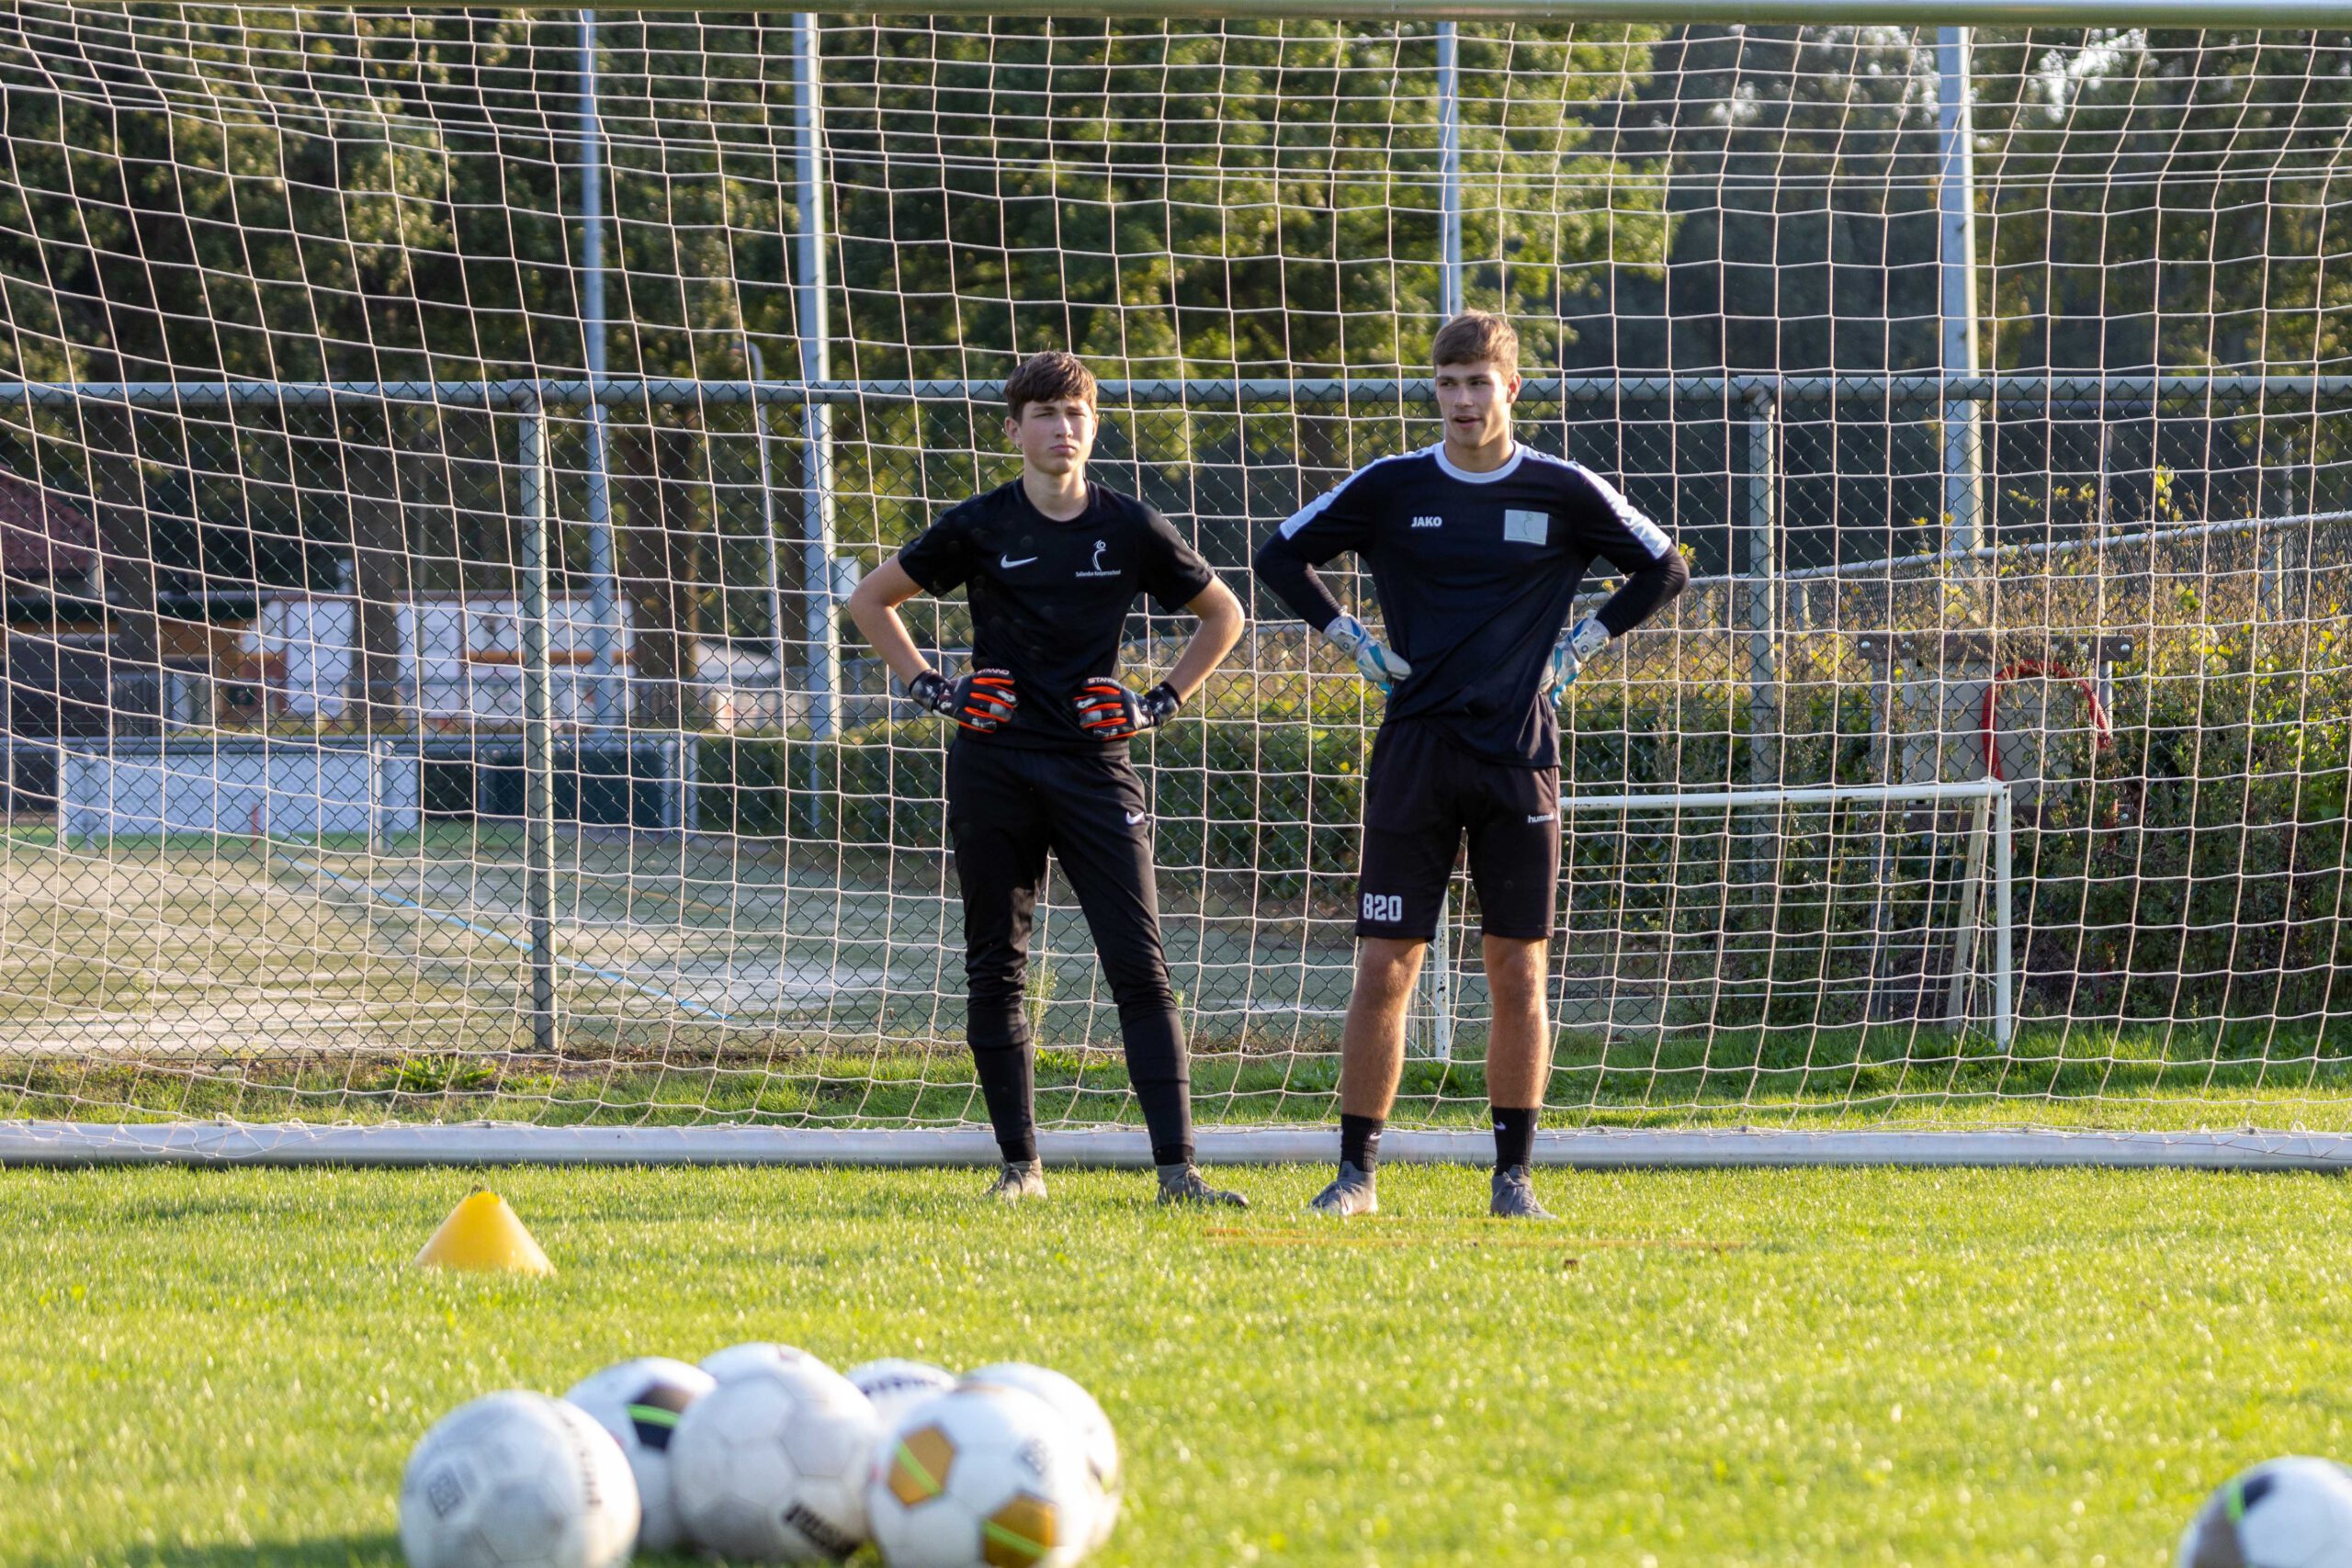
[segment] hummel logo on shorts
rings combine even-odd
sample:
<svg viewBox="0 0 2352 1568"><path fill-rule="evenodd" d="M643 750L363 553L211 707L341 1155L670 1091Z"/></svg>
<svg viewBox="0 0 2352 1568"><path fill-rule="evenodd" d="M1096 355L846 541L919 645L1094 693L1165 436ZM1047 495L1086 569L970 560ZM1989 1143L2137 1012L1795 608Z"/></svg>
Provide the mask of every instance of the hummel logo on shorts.
<svg viewBox="0 0 2352 1568"><path fill-rule="evenodd" d="M1554 814L1550 813L1539 814L1527 817L1527 824L1532 825L1544 823L1553 820Z"/></svg>

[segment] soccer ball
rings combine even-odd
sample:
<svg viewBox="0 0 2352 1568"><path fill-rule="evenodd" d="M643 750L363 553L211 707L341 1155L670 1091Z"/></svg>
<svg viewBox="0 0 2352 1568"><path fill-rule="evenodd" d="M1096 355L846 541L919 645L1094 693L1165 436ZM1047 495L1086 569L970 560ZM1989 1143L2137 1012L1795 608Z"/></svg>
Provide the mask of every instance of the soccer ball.
<svg viewBox="0 0 2352 1568"><path fill-rule="evenodd" d="M1014 1388L1039 1397L1054 1409L1077 1435L1089 1474L1098 1492L1095 1524L1088 1547L1098 1548L1107 1540L1116 1520L1124 1486L1118 1443L1112 1424L1097 1401L1075 1380L1050 1369L1022 1362L1001 1362L967 1373L965 1382Z"/></svg>
<svg viewBox="0 0 2352 1568"><path fill-rule="evenodd" d="M420 1440L405 1469L399 1506L399 1533L410 1568L613 1568L628 1559L639 1521L639 1502L628 1461L616 1441L585 1413L570 1404L536 1393L511 1391L475 1399L445 1416Z"/></svg>
<svg viewBox="0 0 2352 1568"><path fill-rule="evenodd" d="M2181 1539L2176 1559L2177 1568L2352 1568L2352 1475L2334 1461L2309 1457L2286 1457L2260 1463L2222 1484L2200 1508Z"/></svg>
<svg viewBox="0 0 2352 1568"><path fill-rule="evenodd" d="M746 1371L726 1380L688 1407L673 1435L669 1452L675 1505L685 1531L696 1542L727 1558L759 1562L811 1562L844 1559L868 1538L864 1483L878 1435L878 1424L868 1403L839 1374L819 1365Z"/></svg>
<svg viewBox="0 0 2352 1568"><path fill-rule="evenodd" d="M680 1546L684 1539L675 1510L667 1450L675 1427L687 1406L715 1387L713 1378L695 1367L670 1359L654 1357L625 1361L591 1376L570 1389L564 1398L591 1416L620 1446L635 1479L643 1514L637 1542L642 1551L666 1551Z"/></svg>
<svg viewBox="0 0 2352 1568"><path fill-rule="evenodd" d="M923 1362L892 1358L868 1361L849 1369L844 1375L874 1405L878 1421L887 1429L899 1415L933 1396L955 1386L956 1379L944 1369Z"/></svg>
<svg viewBox="0 0 2352 1568"><path fill-rule="evenodd" d="M966 1383L920 1404L901 1418L876 1450L867 1497L873 1534L888 1568L1069 1568L1085 1555L1092 1539L1096 1497L1076 1435L1050 1406L1033 1395L1010 1388Z"/></svg>
<svg viewBox="0 0 2352 1568"><path fill-rule="evenodd" d="M820 1362L808 1353L793 1346L778 1343L755 1341L734 1345L710 1354L699 1363L699 1370L717 1382L724 1382L744 1372Z"/></svg>

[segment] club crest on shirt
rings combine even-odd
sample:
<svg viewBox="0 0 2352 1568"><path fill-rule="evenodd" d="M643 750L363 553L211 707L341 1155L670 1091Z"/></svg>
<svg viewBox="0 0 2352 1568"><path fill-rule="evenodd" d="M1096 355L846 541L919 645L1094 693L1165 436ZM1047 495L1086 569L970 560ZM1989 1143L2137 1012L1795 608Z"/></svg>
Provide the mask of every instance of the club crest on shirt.
<svg viewBox="0 0 2352 1568"><path fill-rule="evenodd" d="M1107 541L1097 539L1093 545L1091 570L1078 570L1074 575L1080 579L1097 578L1113 578L1121 575L1118 569L1103 569L1102 565L1102 556L1107 547Z"/></svg>
<svg viewBox="0 0 2352 1568"><path fill-rule="evenodd" d="M1504 514L1504 537L1506 542L1547 545L1550 517L1546 512L1509 508Z"/></svg>

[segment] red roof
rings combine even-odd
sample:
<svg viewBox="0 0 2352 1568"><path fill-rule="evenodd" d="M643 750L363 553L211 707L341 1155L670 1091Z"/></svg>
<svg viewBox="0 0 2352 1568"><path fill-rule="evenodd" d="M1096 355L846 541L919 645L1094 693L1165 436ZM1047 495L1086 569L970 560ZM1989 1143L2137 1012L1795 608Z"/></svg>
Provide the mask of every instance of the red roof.
<svg viewBox="0 0 2352 1568"><path fill-rule="evenodd" d="M96 564L96 529L89 515L61 495L8 470L0 468L0 574L9 582L41 582L85 574Z"/></svg>

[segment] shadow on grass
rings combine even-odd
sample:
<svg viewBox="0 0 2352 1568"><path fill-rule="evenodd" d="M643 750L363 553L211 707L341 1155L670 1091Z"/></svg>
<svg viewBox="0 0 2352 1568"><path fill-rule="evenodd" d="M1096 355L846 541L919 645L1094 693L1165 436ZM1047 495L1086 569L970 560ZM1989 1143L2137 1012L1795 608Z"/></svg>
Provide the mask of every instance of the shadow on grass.
<svg viewBox="0 0 2352 1568"><path fill-rule="evenodd" d="M127 1568L400 1568L404 1562L397 1533L386 1530L327 1535L291 1540L265 1540L249 1545L232 1543L140 1547L110 1559ZM639 1554L629 1560L639 1568L727 1568L723 1560L681 1553ZM88 1554L44 1555L8 1560L25 1568L86 1568Z"/></svg>
<svg viewBox="0 0 2352 1568"><path fill-rule="evenodd" d="M397 1534L388 1530L326 1535L294 1540L265 1540L250 1544L155 1545L124 1549L109 1561L132 1568L399 1568L403 1560ZM83 1568L92 1560L85 1552L68 1555L38 1555L17 1560L26 1568Z"/></svg>

